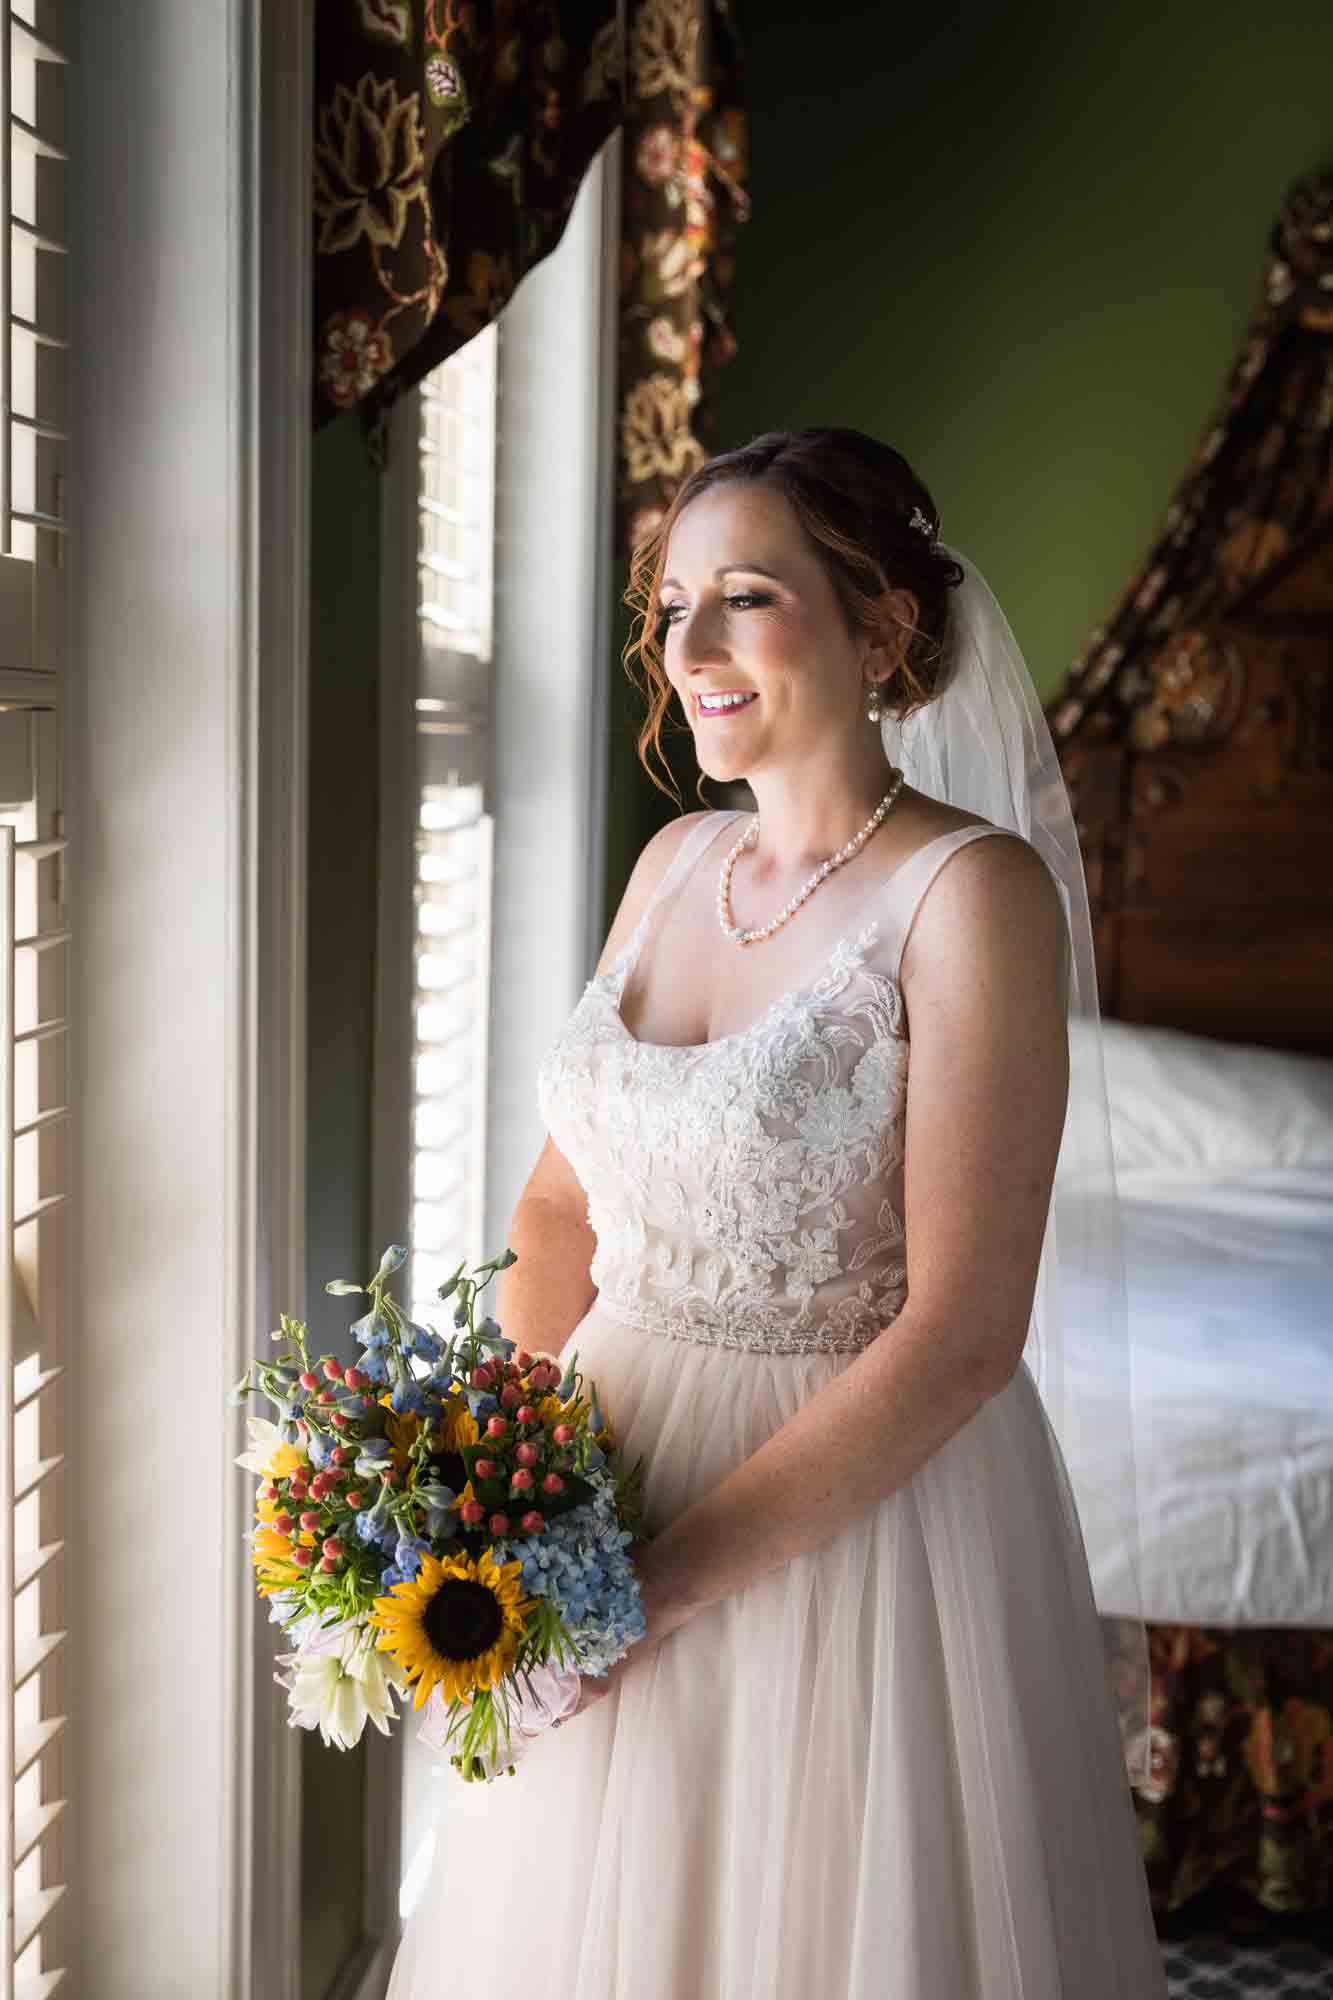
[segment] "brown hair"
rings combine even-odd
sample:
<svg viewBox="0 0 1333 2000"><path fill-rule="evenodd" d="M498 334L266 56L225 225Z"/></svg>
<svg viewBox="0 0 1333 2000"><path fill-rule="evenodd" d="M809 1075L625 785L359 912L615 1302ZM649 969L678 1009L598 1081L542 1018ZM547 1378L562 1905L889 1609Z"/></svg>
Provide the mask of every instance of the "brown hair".
<svg viewBox="0 0 1333 2000"><path fill-rule="evenodd" d="M940 518L931 494L900 453L866 434L847 428L812 427L794 431L772 431L703 463L684 481L661 519L631 553L630 583L622 598L639 621L621 656L626 671L649 701L637 742L638 757L655 785L681 801L660 742L672 694L663 657L664 626L659 595L667 543L673 525L689 502L707 489L728 482L761 482L781 492L800 521L829 577L850 629L889 643L903 622L884 601L886 592L903 588L916 598L919 610L896 672L888 711L903 718L932 699L944 683L948 591L963 581L963 568L936 546ZM930 536L909 525L914 508L920 508L930 525ZM668 777L665 785L648 762L652 751Z"/></svg>

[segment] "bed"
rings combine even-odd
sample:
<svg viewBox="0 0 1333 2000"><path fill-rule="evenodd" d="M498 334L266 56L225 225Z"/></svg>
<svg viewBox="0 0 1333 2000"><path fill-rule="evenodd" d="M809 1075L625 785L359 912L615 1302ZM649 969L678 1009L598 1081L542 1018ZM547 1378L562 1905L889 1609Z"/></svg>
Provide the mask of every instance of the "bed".
<svg viewBox="0 0 1333 2000"><path fill-rule="evenodd" d="M1327 515L1212 615L1182 620L1128 700L1047 707L1079 823L1094 920L1132 1329L1144 1531L1142 1572L1153 1669L1152 1778L1135 1796L1154 1908L1173 1911L1207 1886L1230 1884L1273 1911L1309 1911L1333 1904L1333 516ZM1111 1652L1124 1552L1089 1546Z"/></svg>

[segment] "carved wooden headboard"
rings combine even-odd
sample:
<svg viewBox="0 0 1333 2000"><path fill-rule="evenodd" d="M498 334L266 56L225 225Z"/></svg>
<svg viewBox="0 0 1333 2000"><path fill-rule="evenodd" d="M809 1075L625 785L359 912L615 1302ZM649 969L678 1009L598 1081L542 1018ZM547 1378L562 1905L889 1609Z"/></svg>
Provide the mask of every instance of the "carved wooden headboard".
<svg viewBox="0 0 1333 2000"><path fill-rule="evenodd" d="M1168 1026L1235 1041L1333 1056L1333 513L1217 613L1179 631L1170 644L1189 698L1172 713L1169 741L1134 741L1132 720L1123 740L1085 740L1077 731L1058 748L1078 819L1093 912L1102 1012L1125 1021Z"/></svg>

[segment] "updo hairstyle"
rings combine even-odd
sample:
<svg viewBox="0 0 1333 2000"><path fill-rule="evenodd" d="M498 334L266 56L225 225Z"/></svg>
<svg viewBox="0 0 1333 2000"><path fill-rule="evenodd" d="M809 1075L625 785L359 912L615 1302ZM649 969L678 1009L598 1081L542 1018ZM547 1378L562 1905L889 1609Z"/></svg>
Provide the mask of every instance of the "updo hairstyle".
<svg viewBox="0 0 1333 2000"><path fill-rule="evenodd" d="M894 675L881 688L881 707L902 719L934 698L947 682L947 594L964 580L961 565L938 548L939 516L930 492L898 451L853 428L811 427L795 431L771 431L703 463L682 483L661 520L632 551L629 584L623 598L638 622L621 656L624 668L649 704L636 744L640 760L656 787L680 800L660 740L673 692L664 667L665 620L659 594L669 535L682 510L702 492L727 482L762 482L781 492L802 525L831 582L849 629L893 650L906 626L885 595L900 588L914 595L919 609ZM929 535L909 524L916 508L930 525ZM664 784L648 762L650 750L667 774Z"/></svg>

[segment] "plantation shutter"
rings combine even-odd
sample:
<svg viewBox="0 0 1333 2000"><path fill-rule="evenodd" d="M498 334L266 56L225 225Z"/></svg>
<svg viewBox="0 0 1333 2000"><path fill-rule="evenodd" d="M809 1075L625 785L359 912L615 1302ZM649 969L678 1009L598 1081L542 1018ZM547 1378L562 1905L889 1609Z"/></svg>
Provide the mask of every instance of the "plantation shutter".
<svg viewBox="0 0 1333 2000"><path fill-rule="evenodd" d="M45 2000L65 1983L67 1742L65 1516L63 1469L66 1455L65 1288L68 1170L66 844L63 831L62 717L66 675L64 522L67 232L66 76L59 11L46 0L22 0L7 10L4 88L8 143L4 156L3 308L9 337L0 343L0 378L8 419L0 459L0 1063L5 1141L0 1146L0 1397L0 1470L6 1530L0 1538L0 1601L4 1606L4 1724L0 1739L6 1799L0 1822L7 1885L4 2000Z"/></svg>
<svg viewBox="0 0 1333 2000"><path fill-rule="evenodd" d="M494 474L497 328L493 323L422 380L419 392L418 581L418 663L414 710L417 743L414 913L415 1059L412 1093L412 1306L419 1317L440 1318L436 1288L462 1261L482 1258L493 818L486 808L491 735Z"/></svg>

